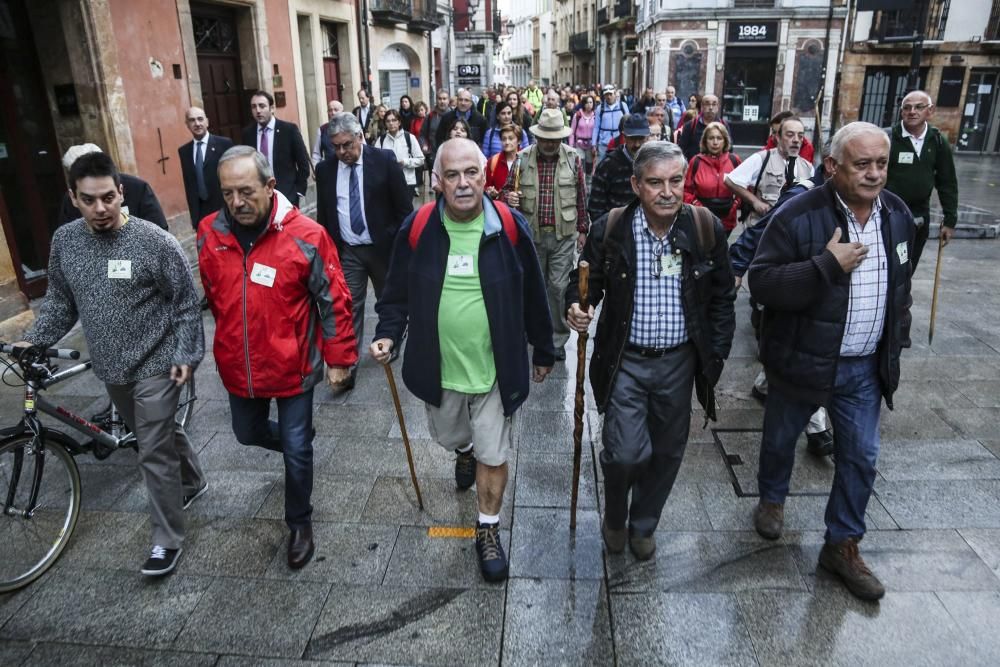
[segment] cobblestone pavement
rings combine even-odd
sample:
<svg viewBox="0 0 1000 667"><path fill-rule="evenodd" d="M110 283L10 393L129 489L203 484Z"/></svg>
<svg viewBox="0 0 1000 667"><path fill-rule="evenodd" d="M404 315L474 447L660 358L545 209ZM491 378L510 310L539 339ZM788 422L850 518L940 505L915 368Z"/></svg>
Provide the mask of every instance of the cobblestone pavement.
<svg viewBox="0 0 1000 667"><path fill-rule="evenodd" d="M189 511L188 541L176 574L152 581L137 572L149 546L144 491L131 451L120 451L104 462L81 457L84 511L69 548L49 574L19 593L0 597L0 664L125 665L361 664L513 665L760 664L1000 665L1000 442L1000 294L997 290L999 241L955 241L945 252L939 317L933 347L926 342L935 253L929 248L914 283L914 347L905 353L896 410L882 415L883 444L862 552L889 590L881 604L860 603L816 567L832 465L802 452L796 465L784 539L773 543L759 539L750 526L762 409L748 394L756 367L745 290L741 291L736 342L719 388L720 420L705 431L696 413L685 461L657 534L658 551L651 562L604 554L599 533L601 489L595 464L602 422L591 404L586 419L581 500L576 533L569 533L574 349L519 413L516 451L503 512L503 536L509 548L512 578L502 586L483 583L470 539L430 537L428 527L472 525L475 493L454 490L452 456L430 441L420 403L401 392L426 510L420 513L409 481L400 434L382 370L366 360L353 393L338 398L321 389L316 398L315 561L297 573L286 569L281 460L270 452L242 448L232 436L228 405L210 356L197 372L199 406L190 430L212 487ZM91 377L81 377L50 392L85 416L100 406L101 385ZM3 387L0 414L6 424L17 418L19 391Z"/></svg>

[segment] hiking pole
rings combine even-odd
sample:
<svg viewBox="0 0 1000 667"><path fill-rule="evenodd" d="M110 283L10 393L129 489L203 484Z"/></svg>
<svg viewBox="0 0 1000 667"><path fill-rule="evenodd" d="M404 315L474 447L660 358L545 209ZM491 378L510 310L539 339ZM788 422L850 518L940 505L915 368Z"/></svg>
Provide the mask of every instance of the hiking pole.
<svg viewBox="0 0 1000 667"><path fill-rule="evenodd" d="M939 282L942 262L943 238L939 232L939 242L937 256L937 262L934 280L932 302L928 335L928 345L930 346L932 342L934 333L938 295Z"/></svg>
<svg viewBox="0 0 1000 667"><path fill-rule="evenodd" d="M383 364L392 396L401 431L403 441L405 449L411 478L416 494L420 511L424 509L420 490L415 471L411 448L408 438L404 416L399 399L398 393L392 369L388 363ZM382 344L378 343L378 348L380 352L383 350Z"/></svg>
<svg viewBox="0 0 1000 667"><path fill-rule="evenodd" d="M573 474L571 496L570 530L575 532L576 524L576 512L578 497L582 450L582 442L584 409L586 348L589 334L585 331L578 333L576 381L573 436L574 442ZM588 312L588 297L589 263L580 260L578 274L579 306L584 312Z"/></svg>

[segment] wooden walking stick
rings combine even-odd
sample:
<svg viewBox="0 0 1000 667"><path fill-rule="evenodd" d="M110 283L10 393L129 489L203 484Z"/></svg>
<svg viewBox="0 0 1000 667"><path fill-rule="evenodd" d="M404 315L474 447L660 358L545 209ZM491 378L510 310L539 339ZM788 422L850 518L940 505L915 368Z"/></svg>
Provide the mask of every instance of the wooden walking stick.
<svg viewBox="0 0 1000 667"><path fill-rule="evenodd" d="M416 475L411 449L405 424L404 414L402 410L394 377L390 364L386 363L383 365L392 396L400 427L407 458L411 478L416 494L418 502L418 506L421 511L424 509L420 490ZM379 352L383 350L382 343L378 344Z"/></svg>
<svg viewBox="0 0 1000 667"><path fill-rule="evenodd" d="M576 522L576 510L578 498L581 462L584 409L586 352L587 341L589 334L585 331L578 333L577 352L576 387L575 397L573 438L574 442L573 475L571 494L571 505L570 530L575 532ZM579 306L584 312L588 312L588 296L589 264L585 261L580 261L578 273Z"/></svg>
<svg viewBox="0 0 1000 667"><path fill-rule="evenodd" d="M939 242L937 256L937 263L935 271L930 319L928 337L928 345L930 346L932 342L934 333L938 295L939 282L942 262L943 237L939 235Z"/></svg>

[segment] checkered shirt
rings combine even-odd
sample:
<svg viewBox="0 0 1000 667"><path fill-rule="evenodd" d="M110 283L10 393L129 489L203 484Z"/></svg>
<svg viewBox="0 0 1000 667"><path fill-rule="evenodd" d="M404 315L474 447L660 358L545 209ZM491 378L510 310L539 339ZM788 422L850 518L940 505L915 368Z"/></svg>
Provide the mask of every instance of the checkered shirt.
<svg viewBox="0 0 1000 667"><path fill-rule="evenodd" d="M646 348L663 349L676 347L688 340L681 291L681 275L667 276L661 271L658 278L653 274L660 261L660 256L669 256L673 250L667 238L659 239L650 231L643 209L638 206L632 222L636 253L636 281L632 322L628 343Z"/></svg>
<svg viewBox="0 0 1000 667"><path fill-rule="evenodd" d="M853 213L838 194L836 199L847 217L850 241L865 244L869 252L862 262L850 275L849 307L840 352L840 356L855 357L866 356L876 352L884 328L888 279L887 258L882 237L881 200L876 198L868 222L862 227Z"/></svg>

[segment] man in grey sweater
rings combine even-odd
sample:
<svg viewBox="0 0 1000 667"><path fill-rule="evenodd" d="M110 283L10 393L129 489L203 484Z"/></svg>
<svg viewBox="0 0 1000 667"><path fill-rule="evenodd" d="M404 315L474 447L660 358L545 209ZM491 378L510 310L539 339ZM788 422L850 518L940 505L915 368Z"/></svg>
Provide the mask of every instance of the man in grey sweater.
<svg viewBox="0 0 1000 667"><path fill-rule="evenodd" d="M123 213L120 175L112 159L104 153L91 153L77 159L70 168L71 199L83 217L60 227L52 238L47 293L34 326L24 337L27 343L43 347L53 346L80 319L97 377L106 383L109 394L126 422L133 427L137 441L140 467L149 495L153 548L141 571L150 577L172 572L181 553L184 528L183 509L208 488L198 461L182 427L174 421L181 385L188 381L204 354L204 338L200 310L191 272L178 242L170 234L147 221Z"/></svg>

